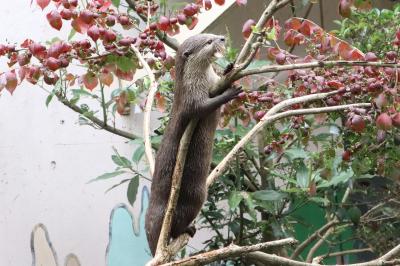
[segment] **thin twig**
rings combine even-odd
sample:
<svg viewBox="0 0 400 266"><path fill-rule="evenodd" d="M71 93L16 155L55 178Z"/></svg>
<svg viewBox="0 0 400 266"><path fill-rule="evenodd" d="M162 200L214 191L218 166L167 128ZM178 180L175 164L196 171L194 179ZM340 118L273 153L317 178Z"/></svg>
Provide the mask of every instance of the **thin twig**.
<svg viewBox="0 0 400 266"><path fill-rule="evenodd" d="M292 238L286 238L288 239L277 240L269 242L262 243L249 246L242 246L232 245L220 249L199 254L182 260L168 263L162 266L178 266L205 265L215 261L217 261L228 258L237 257L247 253L261 250L272 247L282 246L295 244L297 241Z"/></svg>
<svg viewBox="0 0 400 266"><path fill-rule="evenodd" d="M317 239L320 234L324 234L328 229L340 223L336 221L331 221L316 231L298 246L294 251L290 257L292 259L296 259L310 243Z"/></svg>
<svg viewBox="0 0 400 266"><path fill-rule="evenodd" d="M350 61L338 60L336 61L318 61L306 63L300 63L284 65L268 65L253 69L244 70L237 74L237 75L233 80L237 80L246 76L257 74L273 72L287 71L288 70L303 69L321 67L347 66L365 66L386 67L390 67L395 68L400 67L400 64L394 63L373 62L359 61Z"/></svg>
<svg viewBox="0 0 400 266"><path fill-rule="evenodd" d="M271 123L279 119L286 117L295 115L320 113L327 112L331 112L348 109L348 108L358 106L368 107L372 104L366 103L345 105L339 106L328 107L318 108L302 109L287 111L282 113L276 114L279 110L281 110L293 104L301 103L323 99L335 93L336 92L329 92L303 96L283 101L275 106L269 110L259 123L254 126L234 147L225 157L213 170L207 179L207 188L215 181L215 179L219 176L224 172L230 160L237 154L252 137L266 125Z"/></svg>
<svg viewBox="0 0 400 266"><path fill-rule="evenodd" d="M154 97L156 93L158 85L156 81L155 76L150 67L139 51L136 47L132 46L132 48L136 55L139 60L145 69L147 73L150 80L150 85L149 89L146 103L144 111L143 132L144 143L145 147L145 152L149 165L150 172L151 176L153 176L155 164L154 155L153 157L150 135L150 121L151 109L154 101Z"/></svg>
<svg viewBox="0 0 400 266"><path fill-rule="evenodd" d="M361 249L354 249L341 251L337 252L329 253L316 257L313 259L312 263L318 263L318 264L324 260L325 259L329 257L345 256L346 255L354 254L366 252L372 252L374 251L370 248L365 248Z"/></svg>

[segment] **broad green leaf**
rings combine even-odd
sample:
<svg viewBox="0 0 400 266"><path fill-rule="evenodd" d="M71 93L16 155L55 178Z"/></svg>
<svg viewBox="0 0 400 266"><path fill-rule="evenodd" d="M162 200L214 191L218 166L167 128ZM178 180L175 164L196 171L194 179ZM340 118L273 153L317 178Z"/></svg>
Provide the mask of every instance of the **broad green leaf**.
<svg viewBox="0 0 400 266"><path fill-rule="evenodd" d="M237 208L241 201L242 201L243 197L240 192L236 191L232 191L229 196L228 203L231 210L233 210Z"/></svg>
<svg viewBox="0 0 400 266"><path fill-rule="evenodd" d="M118 68L123 71L126 72L136 68L138 64L137 58L125 56L121 56L109 55L107 57L107 61L110 62L117 64Z"/></svg>
<svg viewBox="0 0 400 266"><path fill-rule="evenodd" d="M116 7L118 8L120 5L120 0L112 0L112 4Z"/></svg>
<svg viewBox="0 0 400 266"><path fill-rule="evenodd" d="M332 186L335 186L341 183L346 183L352 176L353 178L354 173L351 168L346 171L343 171L333 176L331 180L323 182L316 187L320 188Z"/></svg>
<svg viewBox="0 0 400 266"><path fill-rule="evenodd" d="M252 199L249 194L245 193L242 193L244 200L245 205L248 207L248 212L250 216L251 216L253 220L256 220L257 216L255 209L255 205Z"/></svg>
<svg viewBox="0 0 400 266"><path fill-rule="evenodd" d="M122 156L116 155L112 155L112 159L116 165L117 164L119 166L125 167L129 167L131 166L131 162L126 158Z"/></svg>
<svg viewBox="0 0 400 266"><path fill-rule="evenodd" d="M276 201L281 200L287 196L283 193L278 192L273 190L261 190L253 193L252 192L252 197L255 199L263 201Z"/></svg>
<svg viewBox="0 0 400 266"><path fill-rule="evenodd" d="M302 188L308 188L309 184L309 170L304 163L305 162L301 162L299 166L296 170L297 170L296 175L297 185Z"/></svg>
<svg viewBox="0 0 400 266"><path fill-rule="evenodd" d="M99 176L87 182L90 183L96 181L108 179L122 174L126 172L123 171L116 171L114 172L106 173Z"/></svg>
<svg viewBox="0 0 400 266"><path fill-rule="evenodd" d="M129 183L127 191L127 197L130 204L133 205L136 199L137 194L138 190L139 182L139 176L134 176Z"/></svg>
<svg viewBox="0 0 400 266"><path fill-rule="evenodd" d="M309 153L303 149L297 148L290 148L292 149L285 150L284 155L287 156L290 161L300 158L304 159L309 157Z"/></svg>
<svg viewBox="0 0 400 266"><path fill-rule="evenodd" d="M132 161L136 163L140 163L139 162L143 156L145 152L145 148L144 145L142 145L138 147L135 151L132 157Z"/></svg>

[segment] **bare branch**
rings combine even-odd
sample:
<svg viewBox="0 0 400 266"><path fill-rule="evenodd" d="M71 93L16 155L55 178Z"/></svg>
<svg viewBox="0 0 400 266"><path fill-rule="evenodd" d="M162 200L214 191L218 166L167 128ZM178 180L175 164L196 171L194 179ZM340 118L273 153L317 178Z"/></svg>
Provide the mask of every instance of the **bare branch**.
<svg viewBox="0 0 400 266"><path fill-rule="evenodd" d="M337 252L329 253L316 257L313 259L312 263L319 263L325 259L329 257L343 256L345 255L361 253L366 252L370 252L374 251L370 248L365 248L361 249L357 249L347 250Z"/></svg>
<svg viewBox="0 0 400 266"><path fill-rule="evenodd" d="M59 101L72 110L80 114L92 122L100 128L105 130L109 132L131 140L140 139L140 136L118 129L109 125L105 125L104 121L94 116L89 116L84 113L86 112L81 109L81 108L67 100L57 95Z"/></svg>
<svg viewBox="0 0 400 266"><path fill-rule="evenodd" d="M307 255L306 262L312 262L313 258L313 257L315 253L323 244L329 236L334 230L334 227L330 227L320 238L312 247L309 251Z"/></svg>
<svg viewBox="0 0 400 266"><path fill-rule="evenodd" d="M262 250L267 248L294 244L298 241L292 238L285 239L268 242L262 243L249 246L245 246L241 247L236 245L232 245L220 249L207 252L200 254L178 261L165 264L162 266L171 266L175 265L184 266L201 265L205 265L215 261L217 261L228 258L238 257L247 253Z"/></svg>
<svg viewBox="0 0 400 266"><path fill-rule="evenodd" d="M176 207L178 199L180 189L181 185L181 180L186 158L187 153L191 138L198 121L198 119L193 119L187 127L180 141L177 157L174 170L172 177L172 181L170 195L161 230L157 246L156 254L154 259L150 261L148 265L157 265L169 261L179 250L181 248L186 245L185 238L188 240L188 236L189 235L185 234L179 237L168 247L168 242L170 237L170 233L173 216L173 213Z"/></svg>
<svg viewBox="0 0 400 266"><path fill-rule="evenodd" d="M331 221L316 231L304 241L295 249L290 258L292 259L296 259L307 246L312 242L317 239L319 235L323 234L330 228L340 223L337 221Z"/></svg>
<svg viewBox="0 0 400 266"><path fill-rule="evenodd" d="M145 148L145 152L149 165L150 172L151 176L153 176L155 164L154 156L153 156L151 143L150 136L150 121L151 109L154 101L154 97L158 86L158 84L155 79L155 76L150 67L139 51L135 46L131 46L137 57L145 69L147 73L150 80L150 85L144 112L143 131L143 135Z"/></svg>
<svg viewBox="0 0 400 266"><path fill-rule="evenodd" d="M263 28L265 24L272 16L277 10L283 7L288 4L291 0L272 0L262 14L257 23L256 26L259 29ZM257 37L257 34L253 33L252 32L244 45L244 46L240 52L236 60L236 63L240 64L244 61L250 51L251 48Z"/></svg>
<svg viewBox="0 0 400 266"><path fill-rule="evenodd" d="M302 103L326 98L336 92L329 92L303 96L283 101L274 107L269 110L261 120L261 121L252 128L234 147L225 157L214 169L208 177L207 180L207 186L208 188L215 180L219 176L225 171L227 167L230 160L239 152L250 139L266 125L271 123L282 118L297 115L311 114L329 112L333 112L347 109L351 107L369 107L372 105L368 103L353 104L338 106L304 109L292 110L277 114L278 111L283 109L291 105L298 103Z"/></svg>
<svg viewBox="0 0 400 266"><path fill-rule="evenodd" d="M311 263L301 262L278 256L273 254L269 254L261 252L251 252L246 257L259 261L265 265L278 266L315 266L320 264L315 264ZM383 256L378 259L363 263L349 264L346 266L371 266L392 265L399 265L400 259L390 260L386 260ZM400 249L400 245L395 248ZM330 265L333 266L340 266L338 265ZM398 256L399 251L397 251Z"/></svg>
<svg viewBox="0 0 400 266"><path fill-rule="evenodd" d="M237 74L234 80L237 80L246 76L257 74L275 72L286 71L288 70L303 69L321 67L348 66L367 66L384 67L388 67L395 68L400 67L400 64L394 63L375 62L357 61L349 61L339 60L337 61L319 61L306 63L302 63L283 65L268 65L254 69L244 70Z"/></svg>

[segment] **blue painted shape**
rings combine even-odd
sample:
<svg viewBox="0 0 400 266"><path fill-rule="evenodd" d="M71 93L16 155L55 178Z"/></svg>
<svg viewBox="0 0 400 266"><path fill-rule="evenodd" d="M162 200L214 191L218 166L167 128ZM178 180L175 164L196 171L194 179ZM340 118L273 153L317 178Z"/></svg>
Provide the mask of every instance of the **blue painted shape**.
<svg viewBox="0 0 400 266"><path fill-rule="evenodd" d="M144 216L143 212L147 209L149 196L148 188L144 187L142 191L141 204L141 210L138 216L139 216L138 222L133 218L136 216L131 213L125 204L119 204L112 210L110 218L109 235L110 233L106 254L106 261L108 266L144 266L151 258L150 252L148 246L146 237L144 231Z"/></svg>

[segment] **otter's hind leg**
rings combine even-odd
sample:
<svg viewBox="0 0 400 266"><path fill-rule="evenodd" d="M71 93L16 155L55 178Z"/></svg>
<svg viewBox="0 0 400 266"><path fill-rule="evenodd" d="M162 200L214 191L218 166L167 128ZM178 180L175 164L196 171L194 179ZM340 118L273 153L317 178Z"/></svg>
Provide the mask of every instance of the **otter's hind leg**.
<svg viewBox="0 0 400 266"><path fill-rule="evenodd" d="M149 208L147 214L146 212L145 227L146 235L149 245L150 250L153 256L154 256L156 251L159 237L164 216L164 210L162 210L159 207L157 212L156 208Z"/></svg>

